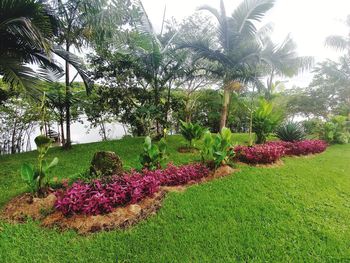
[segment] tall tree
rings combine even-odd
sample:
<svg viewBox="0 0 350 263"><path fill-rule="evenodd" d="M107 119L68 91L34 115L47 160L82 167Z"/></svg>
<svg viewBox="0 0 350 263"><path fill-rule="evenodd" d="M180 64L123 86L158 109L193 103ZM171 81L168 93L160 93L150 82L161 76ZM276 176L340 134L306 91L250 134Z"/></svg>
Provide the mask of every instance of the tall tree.
<svg viewBox="0 0 350 263"><path fill-rule="evenodd" d="M251 64L256 62L261 51L261 45L259 44L258 31L256 27L256 23L261 21L267 11L271 9L274 4L274 0L244 0L228 18L223 0L221 0L219 10L209 6L202 6L198 10L205 10L210 12L216 19L218 23L217 30L217 39L197 39L188 41L180 47L191 49L199 55L217 63L218 67L217 73L223 78L223 86L224 94L220 125L220 129L226 125L228 106L231 91L240 88L242 83L246 83L255 79L255 72L251 69Z"/></svg>
<svg viewBox="0 0 350 263"><path fill-rule="evenodd" d="M94 22L96 22L95 16L99 16L100 12L105 4L105 1L101 0L72 0L68 1L62 0L53 0L53 8L56 12L55 15L58 21L59 29L56 41L58 45L56 48L58 55L64 58L74 57L70 53L74 47L79 53L84 46L89 47L87 45L93 30ZM70 104L71 96L71 86L78 74L82 77L88 91L90 88L91 84L85 71L83 71L76 67L78 73L72 78L70 75L70 65L76 66L72 60L65 60L65 84L66 88L65 93L65 106L66 128L66 136L64 144L65 148L71 148L71 132L70 128L71 120ZM74 56L75 62L79 62L80 61L78 57Z"/></svg>

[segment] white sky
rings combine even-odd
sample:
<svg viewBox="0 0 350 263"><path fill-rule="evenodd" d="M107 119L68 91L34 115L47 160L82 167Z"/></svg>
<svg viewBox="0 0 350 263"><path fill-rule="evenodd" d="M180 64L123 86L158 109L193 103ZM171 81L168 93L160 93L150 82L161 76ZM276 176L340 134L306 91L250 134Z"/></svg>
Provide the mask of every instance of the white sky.
<svg viewBox="0 0 350 263"><path fill-rule="evenodd" d="M282 41L290 32L292 37L296 42L298 46L298 53L302 55L315 57L316 63L327 58L335 60L339 57L340 53L334 51L324 46L324 41L327 36L334 34L346 35L348 33L347 28L344 24L347 15L350 14L350 0L276 0L275 7L267 14L262 24L273 22L275 30L272 36L276 42ZM195 12L196 8L204 4L208 4L218 9L220 0L142 0L145 8L155 28L159 30L163 15L164 7L166 4L166 18L174 17L179 21ZM287 86L307 86L313 76L308 73L304 73L290 80ZM224 0L228 16L242 0Z"/></svg>

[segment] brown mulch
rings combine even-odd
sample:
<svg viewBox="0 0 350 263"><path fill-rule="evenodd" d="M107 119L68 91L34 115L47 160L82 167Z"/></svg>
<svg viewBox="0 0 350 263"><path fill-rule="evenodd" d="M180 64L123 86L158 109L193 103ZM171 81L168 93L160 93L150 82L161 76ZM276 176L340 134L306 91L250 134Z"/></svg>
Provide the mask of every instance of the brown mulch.
<svg viewBox="0 0 350 263"><path fill-rule="evenodd" d="M185 147L180 147L176 150L178 150L178 152L183 153L196 153L200 151L196 148L192 148L184 146Z"/></svg>
<svg viewBox="0 0 350 263"><path fill-rule="evenodd" d="M284 166L284 164L283 160L280 159L273 163L265 164L250 164L242 162L237 162L237 164L244 166L248 166L264 168L273 168L280 167Z"/></svg>
<svg viewBox="0 0 350 263"><path fill-rule="evenodd" d="M124 207L120 207L114 208L112 212L102 215L74 215L66 217L59 211L54 211L54 205L56 198L52 192L46 198L33 198L27 193L14 198L3 209L0 214L0 218L13 223L23 223L29 218L41 221L41 226L51 228L56 228L63 231L64 230L72 229L83 235L104 230L107 231L115 229L123 229L129 227L150 216L155 214L160 209L163 200L167 192L184 192L188 186L210 181L214 179L229 175L237 171L229 166L222 166L208 176L198 181L194 181L190 182L186 185L161 187L160 191L156 193L153 197L146 198L136 204L131 204Z"/></svg>

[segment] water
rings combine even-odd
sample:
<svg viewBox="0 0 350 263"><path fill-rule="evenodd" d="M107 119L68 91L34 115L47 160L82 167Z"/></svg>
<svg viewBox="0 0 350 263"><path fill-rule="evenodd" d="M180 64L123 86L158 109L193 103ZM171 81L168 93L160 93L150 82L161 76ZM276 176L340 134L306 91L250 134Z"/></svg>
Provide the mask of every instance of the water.
<svg viewBox="0 0 350 263"><path fill-rule="evenodd" d="M87 118L82 117L79 119L83 122L75 122L71 124L71 139L73 144L80 144L84 143L97 142L103 140L99 132L99 128L90 128L90 122L85 119ZM106 128L107 138L111 140L114 139L120 139L124 135L129 133L126 133L127 127L117 122L116 122L106 124ZM31 150L35 150L36 146L34 142L34 138L40 134L39 127L36 127L31 137ZM50 128L55 131L59 131L57 125L54 126Z"/></svg>

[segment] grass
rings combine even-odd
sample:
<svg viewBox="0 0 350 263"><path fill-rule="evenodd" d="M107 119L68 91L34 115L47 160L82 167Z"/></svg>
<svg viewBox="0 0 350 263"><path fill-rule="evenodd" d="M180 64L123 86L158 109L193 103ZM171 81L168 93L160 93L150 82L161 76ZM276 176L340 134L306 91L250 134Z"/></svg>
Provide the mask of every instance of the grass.
<svg viewBox="0 0 350 263"><path fill-rule="evenodd" d="M30 222L19 225L13 225L0 221L0 262L233 262L237 261L262 262L350 262L350 145L331 146L325 153L316 156L284 159L285 166L273 168L262 168L242 166L241 171L231 176L189 188L183 193L172 193L168 195L159 213L129 230L105 232L82 237L72 231L61 233L39 227L37 222ZM51 149L50 157L57 156L61 162L55 173L59 178L68 177L86 169L94 152L98 150L112 150L120 154L127 168L137 166L142 138L78 145L68 152L57 149ZM21 183L18 172L21 162L35 160L35 153L26 153L0 157L0 206L4 205L9 199L25 190L25 185ZM170 145L170 159L176 164L186 163L198 159L198 155L189 153L183 154L177 153L176 148L185 142L178 136L169 137ZM234 135L240 144L248 139L246 135Z"/></svg>

